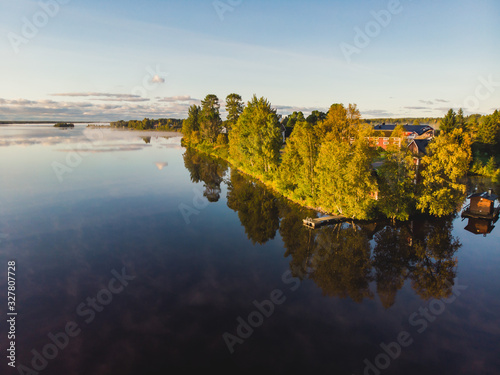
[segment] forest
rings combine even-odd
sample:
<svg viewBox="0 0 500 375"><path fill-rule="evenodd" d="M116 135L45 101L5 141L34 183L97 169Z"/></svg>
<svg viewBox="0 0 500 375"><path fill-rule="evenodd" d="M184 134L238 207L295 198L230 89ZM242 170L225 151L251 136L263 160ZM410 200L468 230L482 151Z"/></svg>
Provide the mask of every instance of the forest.
<svg viewBox="0 0 500 375"><path fill-rule="evenodd" d="M300 111L285 117L279 116L268 100L255 96L244 105L240 95L232 93L226 97L227 120L221 121L219 98L212 94L207 95L200 106L192 105L182 127L184 145L226 160L239 170L260 180L275 191L297 203L327 213L334 213L358 220L366 220L382 216L395 220L403 221L418 213L440 217L454 214L464 202L466 190L464 178L468 173L488 174L498 183L500 171L497 167L500 136L500 115L498 111L488 116L473 115L465 117L461 109L456 113L451 109L439 122L439 130L428 146L425 155L413 155L403 141L400 147L391 145L384 151L371 146L367 138L375 134L373 126L362 120L356 104L332 104L328 112L313 111L307 118ZM392 136L401 136L402 127L396 127ZM383 161L379 167L374 167L374 161ZM287 137L285 142L283 132Z"/></svg>

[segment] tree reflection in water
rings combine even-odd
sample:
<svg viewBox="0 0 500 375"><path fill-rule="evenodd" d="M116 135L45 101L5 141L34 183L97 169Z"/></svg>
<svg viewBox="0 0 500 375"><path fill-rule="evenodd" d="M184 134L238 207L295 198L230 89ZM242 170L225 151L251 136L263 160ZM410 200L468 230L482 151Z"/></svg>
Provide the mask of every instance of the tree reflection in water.
<svg viewBox="0 0 500 375"><path fill-rule="evenodd" d="M246 234L253 244L263 244L269 240L274 238L279 226L279 214L277 198L265 188L235 171L231 169L231 180L228 187L227 201L228 207L237 212L241 223L244 226Z"/></svg>
<svg viewBox="0 0 500 375"><path fill-rule="evenodd" d="M451 295L457 264L455 254L461 246L457 238L452 236L452 217L441 219L430 219L406 222L393 225L387 222L375 223L347 222L311 230L302 226L302 219L314 216L314 211L305 209L276 196L260 183L243 175L235 170L231 170L227 196L227 206L237 212L248 238L255 244L263 244L274 238L278 229L285 246L285 257L290 258L290 268L294 277L313 280L326 296L348 298L359 303L366 298L373 299L375 290L386 309L394 304L397 293L408 279L414 291L423 299L444 298ZM212 202L219 200L223 179L228 167L225 163L187 149L184 155L184 162L193 182L203 181L205 185L204 195ZM376 288L369 288L373 282Z"/></svg>
<svg viewBox="0 0 500 375"><path fill-rule="evenodd" d="M191 181L197 183L203 181L205 189L203 195L211 202L217 202L220 198L221 188L221 184L227 171L228 167L227 163L221 160L218 160L206 155L197 152L190 148L187 148L183 156L186 169L190 172Z"/></svg>

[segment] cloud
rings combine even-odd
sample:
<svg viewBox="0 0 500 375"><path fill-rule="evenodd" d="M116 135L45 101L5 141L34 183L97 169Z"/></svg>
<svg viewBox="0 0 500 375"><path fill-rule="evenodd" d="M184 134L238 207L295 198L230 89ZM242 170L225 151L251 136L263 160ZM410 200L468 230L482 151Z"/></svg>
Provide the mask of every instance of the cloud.
<svg viewBox="0 0 500 375"><path fill-rule="evenodd" d="M190 103L181 101L177 102L172 101L161 103L163 102L146 100L138 96L124 96L121 98L115 96L116 100L112 100L113 103L94 101L91 96L88 101L74 101L70 102L47 100L34 100L20 99L12 100L0 98L0 112L1 116L0 120L33 121L43 120L50 121L108 121L149 118L186 118ZM70 95L77 96L76 93Z"/></svg>
<svg viewBox="0 0 500 375"><path fill-rule="evenodd" d="M329 108L324 107L324 108L307 107L293 106L281 105L277 105L273 107L278 111L276 112L286 115L292 114L294 112L303 112L305 116L306 115L316 110L324 112L327 112Z"/></svg>
<svg viewBox="0 0 500 375"><path fill-rule="evenodd" d="M156 75L152 78L151 83L164 83L165 81L166 80L158 75Z"/></svg>
<svg viewBox="0 0 500 375"><path fill-rule="evenodd" d="M449 103L449 101L448 100L440 99L435 99L436 102L445 103Z"/></svg>
<svg viewBox="0 0 500 375"><path fill-rule="evenodd" d="M143 101L147 101L150 99L143 98L139 95L126 94L106 93L100 93L92 92L80 93L60 93L52 94L52 96L71 97L94 97L90 100L114 101L128 101L132 102Z"/></svg>
<svg viewBox="0 0 500 375"><path fill-rule="evenodd" d="M200 100L198 99L193 98L190 96L184 95L186 96L178 96L166 97L160 98L162 97L157 97L159 103L160 102L172 103L177 102L192 102L197 101L195 102L200 102Z"/></svg>
<svg viewBox="0 0 500 375"><path fill-rule="evenodd" d="M429 110L433 109L429 107L417 106L408 106L403 108L406 108L404 109L420 110Z"/></svg>
<svg viewBox="0 0 500 375"><path fill-rule="evenodd" d="M150 99L148 98L136 97L138 98L132 97L128 98L103 98L101 99L93 98L89 100L107 101L111 101L128 102L143 102L150 101Z"/></svg>
<svg viewBox="0 0 500 375"><path fill-rule="evenodd" d="M419 102L425 104L429 105L433 105L434 103L433 101L429 100L419 100Z"/></svg>
<svg viewBox="0 0 500 375"><path fill-rule="evenodd" d="M393 117L394 115L395 114L385 111L387 110L381 110L376 109L372 110L362 111L362 113L363 117L380 118L384 118Z"/></svg>

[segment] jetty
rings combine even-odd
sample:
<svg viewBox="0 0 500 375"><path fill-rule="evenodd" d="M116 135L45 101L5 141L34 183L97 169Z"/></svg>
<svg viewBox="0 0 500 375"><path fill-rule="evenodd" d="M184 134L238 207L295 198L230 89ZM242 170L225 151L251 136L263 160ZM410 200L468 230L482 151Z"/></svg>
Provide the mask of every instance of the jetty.
<svg viewBox="0 0 500 375"><path fill-rule="evenodd" d="M337 223L342 222L349 219L345 217L340 215L328 215L330 216L326 216L315 218L311 218L309 217L305 219L303 219L303 224L307 227L315 229L316 228L326 224Z"/></svg>

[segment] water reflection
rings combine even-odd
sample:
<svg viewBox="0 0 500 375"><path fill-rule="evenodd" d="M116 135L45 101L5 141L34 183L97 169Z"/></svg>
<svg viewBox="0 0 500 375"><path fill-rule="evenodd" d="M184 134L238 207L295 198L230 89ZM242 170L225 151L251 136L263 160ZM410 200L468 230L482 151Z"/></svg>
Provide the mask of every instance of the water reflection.
<svg viewBox="0 0 500 375"><path fill-rule="evenodd" d="M237 212L240 222L244 226L246 234L253 244L263 244L274 238L279 226L279 212L277 198L266 189L232 169L231 174L230 182L228 186L227 203L228 207Z"/></svg>
<svg viewBox="0 0 500 375"><path fill-rule="evenodd" d="M219 201L221 192L221 184L229 166L223 161L212 158L206 155L201 154L189 148L187 148L183 156L185 168L190 172L191 181L195 183L203 182L205 189L203 195L211 202L215 202Z"/></svg>
<svg viewBox="0 0 500 375"><path fill-rule="evenodd" d="M275 238L278 229L285 246L285 257L290 258L290 269L294 277L313 280L325 296L349 298L356 302L374 298L374 292L370 287L373 282L376 286L376 293L386 309L395 303L397 293L408 280L416 294L425 300L450 297L456 273L457 263L455 254L461 246L460 241L452 235L454 217L413 221L396 225L385 222L362 223L358 222L344 223L312 230L302 226L302 219L313 215L314 211L304 209L276 196L260 183L245 176L232 169L228 183L227 206L236 212L248 238L254 244L263 244ZM206 187L205 194L210 201L218 201L220 194L220 185L227 167L216 160L188 149L184 155L184 162L193 182L203 181Z"/></svg>
<svg viewBox="0 0 500 375"><path fill-rule="evenodd" d="M493 225L495 221L485 219L473 218L468 218L468 221L466 226L464 229L476 235L479 234L483 235L485 237L492 232L492 230L496 227Z"/></svg>
<svg viewBox="0 0 500 375"><path fill-rule="evenodd" d="M312 279L323 291L325 295L342 297L348 297L357 302L361 301L365 298L374 298L369 286L372 281L376 283L377 293L384 307L388 308L394 304L397 292L409 279L414 290L423 299L450 297L456 272L457 261L453 256L462 244L452 236L452 218L444 220L413 222L397 227L387 224L374 234L374 245L370 244L371 229L357 223L343 223L313 231L306 229L309 233L308 244L301 249L292 244L293 251L288 250L292 258L291 269L297 277ZM285 245L288 249L287 241L284 237Z"/></svg>

